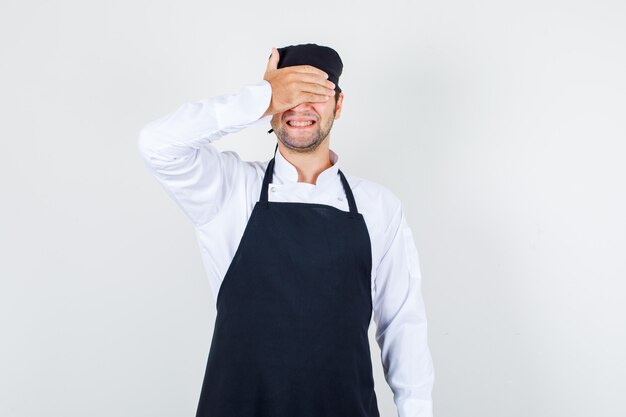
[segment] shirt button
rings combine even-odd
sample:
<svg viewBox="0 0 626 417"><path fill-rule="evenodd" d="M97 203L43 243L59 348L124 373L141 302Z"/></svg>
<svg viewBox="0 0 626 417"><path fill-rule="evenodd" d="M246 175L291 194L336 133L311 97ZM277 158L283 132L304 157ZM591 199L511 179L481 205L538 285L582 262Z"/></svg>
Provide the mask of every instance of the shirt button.
<svg viewBox="0 0 626 417"><path fill-rule="evenodd" d="M276 191L276 187L271 187L271 192L275 192Z"/></svg>
<svg viewBox="0 0 626 417"><path fill-rule="evenodd" d="M340 196L336 198L340 201L343 201L343 198L344 197Z"/></svg>

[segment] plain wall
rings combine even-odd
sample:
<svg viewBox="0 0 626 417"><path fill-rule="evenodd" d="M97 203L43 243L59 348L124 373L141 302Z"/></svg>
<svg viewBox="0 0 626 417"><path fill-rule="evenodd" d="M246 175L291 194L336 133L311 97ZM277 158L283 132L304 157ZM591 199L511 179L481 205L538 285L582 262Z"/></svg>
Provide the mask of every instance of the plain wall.
<svg viewBox="0 0 626 417"><path fill-rule="evenodd" d="M434 409L435 417L623 417L626 413L626 309L624 301L626 270L626 144L626 4L622 1L481 1L290 2L116 1L3 2L0 8L0 107L1 115L0 164L0 416L5 417L165 417L194 415L209 347L215 311L192 226L140 162L136 144L141 126L189 101L237 91L242 85L261 81L272 47L311 42L333 46L343 57L344 110L333 129L331 146L341 157L345 171L385 184L401 198L418 247L435 372ZM218 148L236 150L245 160L269 160L276 138L256 127L219 140ZM391 393L383 378L378 346L371 340L377 392L383 417L396 416Z"/></svg>

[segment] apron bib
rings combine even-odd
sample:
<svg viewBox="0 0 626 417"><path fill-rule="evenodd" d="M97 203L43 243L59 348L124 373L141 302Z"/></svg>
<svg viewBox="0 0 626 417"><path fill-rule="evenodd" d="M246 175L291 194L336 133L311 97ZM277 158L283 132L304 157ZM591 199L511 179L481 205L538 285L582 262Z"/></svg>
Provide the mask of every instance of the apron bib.
<svg viewBox="0 0 626 417"><path fill-rule="evenodd" d="M255 205L233 259L219 289L216 301L217 315L196 417L379 417L368 338L368 329L372 312L371 285L371 250L369 234L362 214L358 213L354 197L344 174L338 171L350 208L349 212L324 204L292 202L268 202L268 188L273 176L275 157L270 160L265 172L259 201Z"/></svg>

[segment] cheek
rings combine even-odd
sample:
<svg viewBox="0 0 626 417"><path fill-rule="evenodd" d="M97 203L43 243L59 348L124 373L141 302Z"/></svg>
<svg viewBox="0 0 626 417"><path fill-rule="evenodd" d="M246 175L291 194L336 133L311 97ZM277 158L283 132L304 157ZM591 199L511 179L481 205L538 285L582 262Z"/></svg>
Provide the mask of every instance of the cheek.
<svg viewBox="0 0 626 417"><path fill-rule="evenodd" d="M280 124L281 122L282 116L282 112L281 114L277 114L273 115L273 116L271 120L271 124L273 125Z"/></svg>
<svg viewBox="0 0 626 417"><path fill-rule="evenodd" d="M330 103L314 103L313 106L317 113L321 115L323 115L327 113L329 109L331 109Z"/></svg>
<svg viewBox="0 0 626 417"><path fill-rule="evenodd" d="M333 106L329 104L317 104L315 107L316 112L320 115L321 118L327 122L328 120L333 118Z"/></svg>

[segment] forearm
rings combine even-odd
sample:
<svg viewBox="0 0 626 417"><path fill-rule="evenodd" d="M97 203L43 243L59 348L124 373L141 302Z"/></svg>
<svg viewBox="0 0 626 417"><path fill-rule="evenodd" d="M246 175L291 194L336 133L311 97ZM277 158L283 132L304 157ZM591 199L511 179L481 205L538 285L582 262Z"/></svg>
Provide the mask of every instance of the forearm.
<svg viewBox="0 0 626 417"><path fill-rule="evenodd" d="M196 150L230 133L234 133L246 127L270 120L264 118L271 98L271 86L264 80L258 83L245 86L237 94L223 95L184 104L173 112L146 124L140 131L138 146L140 154L147 163L158 167L162 167L193 154Z"/></svg>
<svg viewBox="0 0 626 417"><path fill-rule="evenodd" d="M228 134L236 132L244 128L268 122L269 118L262 117L269 104L272 92L270 84L266 80L243 88L236 94L219 96L185 104L173 112L146 124L140 132L138 145L139 153L151 173L160 183L168 194L180 207L196 226L201 225L212 220L225 205L235 189L239 189L238 182L243 178L240 174L244 168L244 163L235 152L221 152L210 143Z"/></svg>

